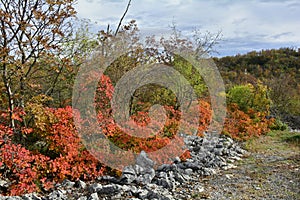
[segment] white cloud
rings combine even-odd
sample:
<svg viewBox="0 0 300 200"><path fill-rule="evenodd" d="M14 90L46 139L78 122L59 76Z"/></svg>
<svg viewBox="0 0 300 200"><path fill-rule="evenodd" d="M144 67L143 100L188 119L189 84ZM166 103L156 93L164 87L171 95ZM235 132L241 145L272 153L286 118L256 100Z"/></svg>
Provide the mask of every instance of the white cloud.
<svg viewBox="0 0 300 200"><path fill-rule="evenodd" d="M296 0L251 0L247 1L229 0L212 0L208 1L200 0L132 0L132 4L126 17L125 21L136 19L139 27L143 32L158 33L167 32L169 26L174 20L179 28L184 32L188 32L196 28L200 28L204 31L216 32L222 30L224 42L220 44L224 47L220 47L221 54L237 53L246 49L272 48L284 46L300 46L300 3ZM127 4L127 0L78 0L78 4L76 7L79 17L86 18L96 21L104 28L108 23L115 27L124 11Z"/></svg>

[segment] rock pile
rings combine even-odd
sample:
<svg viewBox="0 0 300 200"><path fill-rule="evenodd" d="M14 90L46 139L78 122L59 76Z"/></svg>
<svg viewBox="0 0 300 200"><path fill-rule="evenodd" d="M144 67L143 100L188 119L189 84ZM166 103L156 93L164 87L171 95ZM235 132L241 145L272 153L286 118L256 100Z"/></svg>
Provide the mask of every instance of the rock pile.
<svg viewBox="0 0 300 200"><path fill-rule="evenodd" d="M21 197L0 197L0 200L17 200L21 199L28 200L66 200L70 199L87 200L110 199L129 199L133 200L142 199L152 199L167 200L191 198L192 192L201 192L205 189L200 185L198 180L202 177L217 174L219 170L226 170L235 167L233 164L235 160L240 160L245 152L238 144L228 137L216 136L207 133L203 138L195 136L185 136L185 143L191 154L191 158L183 162L178 156L172 164L163 164L154 170L154 162L148 158L146 152L141 152L136 161L135 165L125 167L119 179L109 176L103 176L91 183L86 183L82 181L73 182L66 180L56 186L54 190L46 196L41 197L37 194L28 194Z"/></svg>

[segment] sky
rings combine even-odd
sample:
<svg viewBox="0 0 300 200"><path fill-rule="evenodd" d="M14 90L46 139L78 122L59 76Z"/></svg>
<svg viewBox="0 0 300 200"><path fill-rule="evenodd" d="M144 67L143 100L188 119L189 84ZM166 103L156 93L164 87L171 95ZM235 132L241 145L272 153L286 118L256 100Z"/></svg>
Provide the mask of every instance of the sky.
<svg viewBox="0 0 300 200"><path fill-rule="evenodd" d="M300 48L300 0L132 0L129 10L124 20L125 23L135 19L141 31L144 35L164 35L170 33L170 27L174 22L183 35L189 35L196 29L203 33L207 32L214 33L221 32L222 36L219 44L214 47L217 52L211 55L220 57L230 55L242 54L250 51L285 47ZM90 19L92 23L96 22L95 29L106 29L108 23L112 28L116 27L125 10L128 0L79 0L75 7L79 18Z"/></svg>

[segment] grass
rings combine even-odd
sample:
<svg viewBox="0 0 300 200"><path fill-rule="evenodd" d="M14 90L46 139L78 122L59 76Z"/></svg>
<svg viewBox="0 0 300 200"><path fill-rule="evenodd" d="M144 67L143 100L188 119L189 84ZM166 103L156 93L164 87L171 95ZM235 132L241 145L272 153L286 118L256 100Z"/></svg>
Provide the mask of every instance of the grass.
<svg viewBox="0 0 300 200"><path fill-rule="evenodd" d="M300 133L298 132L299 133L294 133L283 135L281 137L285 142L293 144L299 147L300 147Z"/></svg>
<svg viewBox="0 0 300 200"><path fill-rule="evenodd" d="M296 142L299 146L300 142L300 132L296 132L284 131L272 131L267 134L267 136L269 136L274 138L281 139L283 141L285 141L287 139L291 141L293 143L295 143ZM290 139L294 139L295 140L290 140Z"/></svg>
<svg viewBox="0 0 300 200"><path fill-rule="evenodd" d="M299 151L300 143L300 133L296 132L282 131L272 131L270 132L264 136L259 138L254 138L250 140L249 140L245 143L245 147L248 151L255 152L273 153L282 151L282 153L286 153L286 151L297 150Z"/></svg>
<svg viewBox="0 0 300 200"><path fill-rule="evenodd" d="M216 190L224 196L217 199L289 199L300 199L299 185L297 184L300 180L300 175L299 171L300 167L300 133L285 131L273 131L265 135L246 141L244 147L248 150L249 154L237 163L238 167L222 173L221 175L214 177L210 180L207 187L214 186L209 192L210 194L214 194ZM231 174L231 179L226 178L226 174Z"/></svg>

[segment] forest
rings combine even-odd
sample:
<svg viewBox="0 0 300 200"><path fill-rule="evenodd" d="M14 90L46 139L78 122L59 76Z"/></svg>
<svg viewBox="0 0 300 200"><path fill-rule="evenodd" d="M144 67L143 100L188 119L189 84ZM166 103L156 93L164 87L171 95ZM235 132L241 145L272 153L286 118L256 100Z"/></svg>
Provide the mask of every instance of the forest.
<svg viewBox="0 0 300 200"><path fill-rule="evenodd" d="M94 127L87 128L84 136L79 136L73 119L82 117L74 108L75 102L73 94L76 76L82 67L87 67L86 62L93 59L97 60L114 58L113 54L121 49L129 52L114 59L101 75L87 68L84 78L85 84L76 89L84 91L95 79L99 80L94 97L94 101L97 113L96 117L106 138L122 149L138 153L142 151L151 152L168 145L178 132L181 122L187 127L186 134L195 134L201 136L211 123L214 116L211 95L204 79L191 63L174 53L177 50L191 52L199 61L208 59L205 56L214 44L217 36L209 34L204 42L196 33L192 39L184 37L174 26L172 36L165 38L148 37L145 41L141 42L137 23L133 19L115 31L108 28L93 34L89 22L77 20L73 0L39 1L5 0L0 2L0 91L0 175L11 182L9 189L2 191L3 195L20 195L32 192L45 192L64 179L75 180L92 180L102 174L112 174L117 176L120 172L107 166L93 156L81 140L82 137L88 137ZM226 96L226 117L219 133L240 141L247 140L267 133L271 130L299 129L300 103L300 49L290 48L282 48L250 52L244 55L229 56L220 58L211 58L219 70L225 84L226 94L217 94ZM167 119L165 123L158 121L152 122L164 127L156 134L150 133L147 139L128 135L118 126L113 117L113 109L111 103L114 91L122 77L137 67L153 63L160 63L179 72L192 88L197 97L187 105L181 105L179 99L173 91L157 84L148 84L140 87L131 95L129 112L131 120L141 128L150 123L149 113L153 105L161 105L166 112ZM202 117L189 116L183 123L181 109L185 106L195 111ZM178 89L183 95L189 95L190 91L183 84ZM181 154L182 159L189 157L189 152L185 151ZM96 48L98 54L93 54Z"/></svg>

